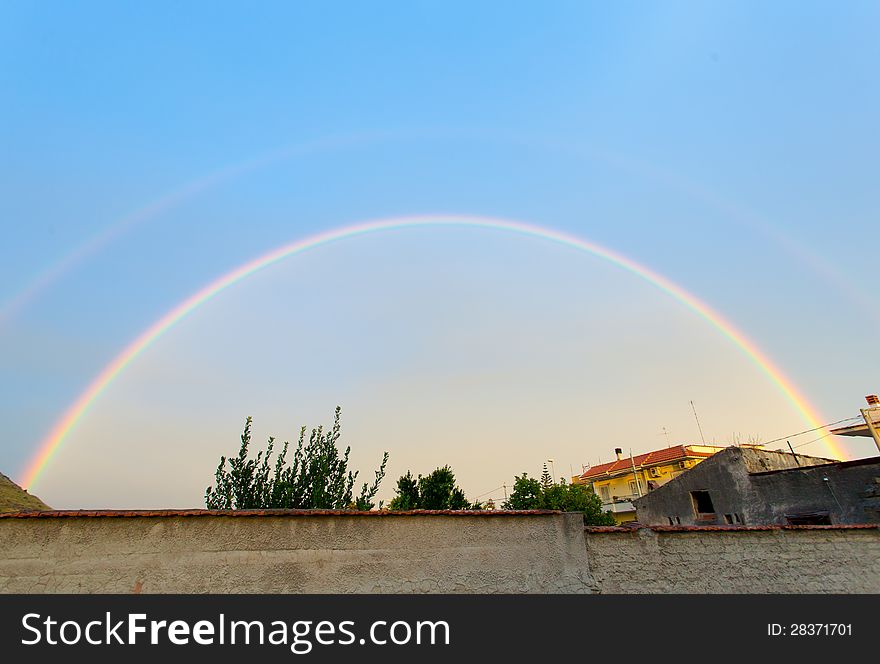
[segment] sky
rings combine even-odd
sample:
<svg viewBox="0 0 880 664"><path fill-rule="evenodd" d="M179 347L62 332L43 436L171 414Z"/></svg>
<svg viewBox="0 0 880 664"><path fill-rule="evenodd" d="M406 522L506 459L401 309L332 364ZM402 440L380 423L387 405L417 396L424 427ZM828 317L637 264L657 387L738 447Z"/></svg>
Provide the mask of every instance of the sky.
<svg viewBox="0 0 880 664"><path fill-rule="evenodd" d="M348 2L34 3L10 1L0 4L0 417L0 471L20 481L60 417L114 358L169 310L223 274L287 243L367 220L425 215L480 215L532 224L596 243L664 276L724 316L780 368L826 423L857 416L865 395L880 391L880 364L873 349L880 325L872 247L878 224L880 7L875 3L639 2ZM601 257L536 238L481 228L421 226L352 237L289 257L224 290L155 340L103 390L29 487L53 507L199 507L220 455L235 453L245 417L254 416L255 446L270 436L294 440L300 427L331 423L334 406L342 406L343 439L365 480L387 449L390 467L380 497L390 499L397 475L451 465L469 497L501 498L517 473L537 475L548 458L559 477L611 458L616 447L635 453L701 440L690 401L694 401L705 441L723 446L753 437L788 439L804 453L830 455L827 440L799 432L812 427L772 381L719 330L655 286ZM877 453L870 439L839 439L836 449L849 459Z"/></svg>

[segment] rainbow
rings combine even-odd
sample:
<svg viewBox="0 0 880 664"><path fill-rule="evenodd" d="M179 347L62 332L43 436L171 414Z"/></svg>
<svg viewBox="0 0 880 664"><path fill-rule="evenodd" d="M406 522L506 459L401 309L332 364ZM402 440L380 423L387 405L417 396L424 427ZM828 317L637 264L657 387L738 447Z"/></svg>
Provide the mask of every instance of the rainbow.
<svg viewBox="0 0 880 664"><path fill-rule="evenodd" d="M73 429L94 403L128 365L154 342L192 312L228 288L254 274L288 257L337 241L390 230L433 226L481 228L509 232L562 244L607 260L625 270L642 278L680 302L711 324L738 347L775 385L810 425L820 429L823 419L778 367L751 341L732 324L695 296L660 274L612 250L563 232L517 221L487 217L452 215L426 215L374 220L329 230L282 246L247 262L210 283L174 307L137 337L105 367L64 413L41 442L38 450L26 467L20 483L24 488L32 486ZM836 456L842 456L842 451L829 441L829 446Z"/></svg>
<svg viewBox="0 0 880 664"><path fill-rule="evenodd" d="M222 168L195 179L123 217L39 273L18 292L5 302L0 302L0 328L12 320L15 315L70 271L98 253L124 234L195 196L222 183L289 158L383 140L422 135L422 130L365 132L326 137L275 150ZM819 274L832 282L866 314L880 322L880 314L874 312L873 301L864 290L857 287L834 265L796 240L757 218L753 214L726 201L706 189L675 175L611 153L590 153L622 168L679 190L713 207L733 220L747 225L768 236ZM583 159L584 153L568 144L524 139L520 133L513 136L504 133L480 131L477 136L491 135L502 141L564 152ZM455 131L452 135L468 136L466 132Z"/></svg>
<svg viewBox="0 0 880 664"><path fill-rule="evenodd" d="M223 168L193 180L148 204L122 217L104 230L82 244L56 262L39 273L21 290L5 302L0 302L0 326L5 325L22 309L32 302L42 293L76 267L97 254L126 233L148 221L178 206L182 203L222 183L284 159L313 152L353 145L375 139L371 134L353 134L338 137L310 141L264 154Z"/></svg>

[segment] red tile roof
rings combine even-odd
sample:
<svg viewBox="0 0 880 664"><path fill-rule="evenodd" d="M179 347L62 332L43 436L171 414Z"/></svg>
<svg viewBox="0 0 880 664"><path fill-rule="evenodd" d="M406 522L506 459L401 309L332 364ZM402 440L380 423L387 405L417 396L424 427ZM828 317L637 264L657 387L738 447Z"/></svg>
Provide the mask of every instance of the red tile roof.
<svg viewBox="0 0 880 664"><path fill-rule="evenodd" d="M670 462L681 459L698 457L705 458L712 456L713 452L698 451L687 445L678 445L634 456L632 460L628 457L609 463L593 466L580 476L583 480L594 479L600 476L612 476L620 472L631 471L633 462L636 468Z"/></svg>

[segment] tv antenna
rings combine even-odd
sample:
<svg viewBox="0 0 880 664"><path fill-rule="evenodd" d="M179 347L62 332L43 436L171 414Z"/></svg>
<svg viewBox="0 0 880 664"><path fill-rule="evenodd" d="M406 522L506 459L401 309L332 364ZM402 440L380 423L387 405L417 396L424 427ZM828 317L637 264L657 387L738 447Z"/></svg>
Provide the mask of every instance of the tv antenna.
<svg viewBox="0 0 880 664"><path fill-rule="evenodd" d="M693 400L690 401L698 429L701 437L702 444L705 445L705 440L701 426L697 414Z"/></svg>

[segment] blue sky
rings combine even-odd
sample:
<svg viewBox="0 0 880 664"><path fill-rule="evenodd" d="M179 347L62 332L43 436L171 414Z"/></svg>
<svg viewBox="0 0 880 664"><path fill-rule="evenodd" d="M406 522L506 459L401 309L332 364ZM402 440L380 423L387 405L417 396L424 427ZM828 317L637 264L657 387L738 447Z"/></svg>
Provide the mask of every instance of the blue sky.
<svg viewBox="0 0 880 664"><path fill-rule="evenodd" d="M216 276L286 241L363 219L431 212L470 213L522 219L600 242L670 277L726 315L771 355L829 420L853 416L864 394L880 390L872 346L879 327L870 239L877 231L879 7L874 3L354 3L6 3L0 7L0 258L0 303L10 302L39 275L109 228L119 232L14 312L0 327L0 411L7 429L0 446L0 470L15 477L60 413L115 354L165 311ZM197 503L216 457L234 447L239 421L253 413L262 436L327 419L337 402L351 415L352 444L367 466L387 444L395 470L425 472L449 459L474 496L553 456L558 470L597 460L618 445L639 452L664 444L663 425L678 443L695 441L689 398L706 410L704 426L719 443L737 432L775 438L803 429L803 422L731 345L660 293L613 268L543 246L459 231L429 232L327 248L243 284L170 333L99 400L36 488L51 504L121 506ZM134 471L106 449L141 455L146 470L161 458L143 423L159 419L192 444L192 460L163 497L124 493ZM208 178L209 184L126 227L125 216ZM94 493L97 460L120 486ZM244 376L262 400L222 387ZM514 426L504 415L516 410L532 413ZM481 398L492 416L481 418L472 403ZM321 334L305 321L322 321L335 330ZM871 454L870 447L856 441L851 455ZM468 458L476 436L483 456Z"/></svg>

